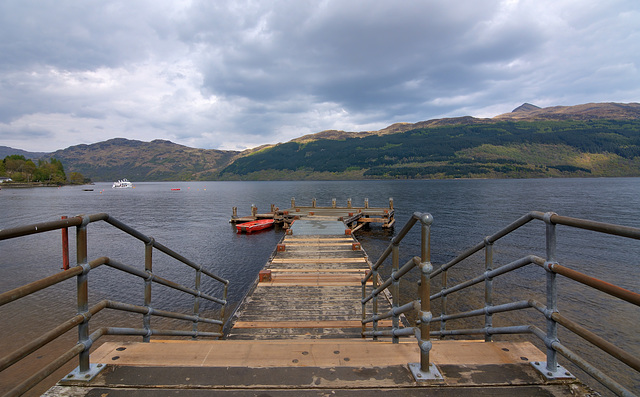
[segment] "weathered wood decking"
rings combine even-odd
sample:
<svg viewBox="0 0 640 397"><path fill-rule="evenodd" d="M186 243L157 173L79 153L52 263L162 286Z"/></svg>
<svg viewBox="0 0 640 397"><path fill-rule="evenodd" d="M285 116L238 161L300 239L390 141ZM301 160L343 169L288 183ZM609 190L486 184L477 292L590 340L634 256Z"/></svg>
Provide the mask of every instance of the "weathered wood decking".
<svg viewBox="0 0 640 397"><path fill-rule="evenodd" d="M256 286L246 298L237 313L237 317L227 339L328 338L356 338L361 336L361 316L362 278L370 268L366 255L343 222L335 220L320 220L309 217L294 222L277 249L275 254L262 272ZM379 302L381 310L390 310L389 301ZM391 325L384 321L379 326Z"/></svg>

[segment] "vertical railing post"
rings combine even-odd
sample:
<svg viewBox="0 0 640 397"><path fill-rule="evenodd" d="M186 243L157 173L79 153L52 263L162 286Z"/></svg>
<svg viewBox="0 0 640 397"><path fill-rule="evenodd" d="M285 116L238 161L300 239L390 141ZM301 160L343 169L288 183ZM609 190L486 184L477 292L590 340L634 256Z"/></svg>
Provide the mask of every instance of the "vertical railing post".
<svg viewBox="0 0 640 397"><path fill-rule="evenodd" d="M220 333L223 334L224 329L225 311L227 304L227 300L228 288L229 282L228 281L224 283L223 295L223 299L225 303L222 305L220 315L220 319L222 322L219 329ZM222 339L224 335L221 335L219 339Z"/></svg>
<svg viewBox="0 0 640 397"><path fill-rule="evenodd" d="M147 313L143 315L143 328L148 332L143 338L143 342L150 342L151 330L151 313L150 313L152 294L152 282L151 278L152 272L152 256L153 250L154 240L152 237L149 242L145 244L145 270L150 276L145 279L144 296L144 306L148 309Z"/></svg>
<svg viewBox="0 0 640 397"><path fill-rule="evenodd" d="M554 213L549 212L544 214L543 219L546 225L546 259L544 265L546 272L546 305L545 316L547 320L547 331L544 342L546 347L546 362L532 362L533 366L546 378L550 380L557 379L565 379L574 377L567 370L558 364L557 357L557 353L554 347L559 341L557 335L557 323L552 316L558 312L557 305L557 285L556 274L552 269L553 265L557 264L556 259L556 225L550 220Z"/></svg>
<svg viewBox="0 0 640 397"><path fill-rule="evenodd" d="M377 269L372 269L372 291L375 291L378 287L378 273ZM372 315L377 316L378 314L378 295L380 294L375 294L372 299ZM378 331L378 320L374 320L372 325L372 329L374 332ZM374 333L373 339L374 341L378 339Z"/></svg>
<svg viewBox="0 0 640 397"><path fill-rule="evenodd" d="M88 273L89 269L87 261L87 230L88 218L83 217L83 221L80 225L76 227L76 256L77 266L82 266L84 269L83 273L77 276L77 308L78 314L84 315L83 322L78 325L78 339L79 343L84 344L85 348L79 355L79 373L86 373L90 371L90 363L89 350L90 346L89 331L88 301Z"/></svg>
<svg viewBox="0 0 640 397"><path fill-rule="evenodd" d="M199 294L195 296L194 303L193 314L199 319L200 307L200 297L199 295L201 287L201 277L202 271L200 267L196 272L195 283L195 289ZM198 320L193 321L192 330L197 333L198 331ZM193 339L196 339L196 336L193 336Z"/></svg>
<svg viewBox="0 0 640 397"><path fill-rule="evenodd" d="M557 357L555 349L552 347L552 343L557 342L557 322L552 318L551 314L557 311L557 289L556 274L548 269L546 273L547 279L546 291L547 307L547 339L545 343L547 347L547 360L546 367L547 371L554 373L557 371ZM548 264L556 262L556 226L550 220L552 213L546 213L544 217L546 225L546 258L547 266L544 267L549 269Z"/></svg>
<svg viewBox="0 0 640 397"><path fill-rule="evenodd" d="M432 345L430 338L430 324L432 317L430 302L430 280L433 267L430 260L431 255L430 246L430 227L433 222L433 217L428 214L420 214L421 230L421 262L420 266L421 270L420 288L419 289L420 293L419 330L420 363L410 363L409 366L417 381L442 380L442 377L437 368L430 361L430 352Z"/></svg>
<svg viewBox="0 0 640 397"><path fill-rule="evenodd" d="M392 299L392 308L394 312L392 319L392 327L394 331L399 330L399 315L395 313L395 309L399 308L400 292L400 279L395 277L399 269L399 243L394 240L392 247L392 271L391 275L392 281L391 289ZM399 337L394 334L392 338L392 343L399 343Z"/></svg>
<svg viewBox="0 0 640 397"><path fill-rule="evenodd" d="M361 309L362 315L362 321L361 332L362 338L366 338L364 334L366 331L366 325L364 322L366 319L366 304L367 303L362 303L362 307ZM366 283L363 278L362 283L362 302L366 299Z"/></svg>
<svg viewBox="0 0 640 397"><path fill-rule="evenodd" d="M485 310L490 308L493 302L492 295L493 282L491 278L488 277L489 272L493 270L493 243L487 239L486 237L484 241L485 249ZM489 342L492 341L492 337L488 330L492 327L492 314L488 313L488 309L485 313L485 342Z"/></svg>
<svg viewBox="0 0 640 397"><path fill-rule="evenodd" d="M440 329L442 333L441 339L445 338L444 337L444 332L446 329L446 321L443 317L447 315L447 297L448 295L443 292L447 289L448 281L447 270L442 271L441 282L442 286L441 287L442 294L441 295L441 318Z"/></svg>
<svg viewBox="0 0 640 397"><path fill-rule="evenodd" d="M69 257L69 250L68 231L68 227L67 229L66 227L61 229L62 239L62 249L63 265L62 269L64 270L68 270L70 262ZM61 216L61 219L67 219L67 216Z"/></svg>

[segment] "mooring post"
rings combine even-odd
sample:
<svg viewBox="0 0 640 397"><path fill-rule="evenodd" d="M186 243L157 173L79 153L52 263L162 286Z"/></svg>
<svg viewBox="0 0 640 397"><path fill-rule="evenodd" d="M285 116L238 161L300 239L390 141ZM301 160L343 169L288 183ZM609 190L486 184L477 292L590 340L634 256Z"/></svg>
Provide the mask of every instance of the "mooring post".
<svg viewBox="0 0 640 397"><path fill-rule="evenodd" d="M295 208L295 199L293 196L291 199L291 208Z"/></svg>
<svg viewBox="0 0 640 397"><path fill-rule="evenodd" d="M336 198L333 198L332 201L332 208L336 208L337 204L336 203Z"/></svg>
<svg viewBox="0 0 640 397"><path fill-rule="evenodd" d="M312 201L312 207L315 208L316 208L316 198L313 198Z"/></svg>
<svg viewBox="0 0 640 397"><path fill-rule="evenodd" d="M389 198L389 207L390 209L394 209L394 205L393 198Z"/></svg>
<svg viewBox="0 0 640 397"><path fill-rule="evenodd" d="M369 202L368 198L365 198L364 201L364 205L367 210L369 207Z"/></svg>
<svg viewBox="0 0 640 397"><path fill-rule="evenodd" d="M348 198L347 202L347 206L348 208L352 208L352 199L350 198Z"/></svg>
<svg viewBox="0 0 640 397"><path fill-rule="evenodd" d="M251 212L253 218L254 216L254 219L257 215L257 208L253 203L251 207Z"/></svg>

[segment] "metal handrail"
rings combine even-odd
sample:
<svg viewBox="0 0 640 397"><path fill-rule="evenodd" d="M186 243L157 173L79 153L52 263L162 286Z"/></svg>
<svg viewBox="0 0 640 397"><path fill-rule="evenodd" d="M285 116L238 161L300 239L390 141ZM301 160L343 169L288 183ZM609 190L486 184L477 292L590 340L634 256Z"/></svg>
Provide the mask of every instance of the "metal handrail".
<svg viewBox="0 0 640 397"><path fill-rule="evenodd" d="M79 337L76 345L8 392L8 396L20 395L27 391L72 359L79 355L79 366L69 377L79 380L90 380L104 366L100 364L90 364L89 351L92 345L103 335L137 335L143 337L143 341L148 342L152 335L206 337L222 337L229 282L129 226L104 213L80 216L8 229L0 230L0 241L76 226L77 266L0 294L0 307L34 293L75 277L77 281L77 296L78 314L48 331L0 359L0 372L5 370L77 326ZM104 221L145 243L145 271L141 270L107 257L101 257L87 262L87 224L99 221ZM88 306L88 273L102 264L145 280L145 301L143 306L109 300L103 300L91 307ZM190 288L154 274L152 270L152 253L154 248L188 266L196 271L195 288ZM151 286L154 282L175 290L194 296L194 306L192 315L156 309L151 306ZM139 314L143 314L143 328L127 328L105 327L89 335L88 330L89 321L96 314L107 308ZM193 327L192 331L178 330L160 330L151 328L151 316L165 317L192 322ZM221 299L202 292L201 287L201 274L223 284L223 295ZM200 302L201 298L221 305L219 320L200 316ZM220 326L220 332L206 332L198 331L198 326L201 322Z"/></svg>
<svg viewBox="0 0 640 397"><path fill-rule="evenodd" d="M430 218L418 213L414 214L367 274L363 280L362 314L362 336L390 336L395 337L416 335L421 349L420 376L422 380L432 378L433 367L428 361L428 351L431 347L428 336L467 335L484 335L487 342L494 334L528 333L536 336L546 345L547 362L534 367L550 379L561 378L565 370L557 364L556 352L561 354L618 395L630 396L634 394L562 344L557 337L558 324L640 373L640 359L560 314L557 308L557 288L556 275L561 275L629 303L640 306L640 294L606 282L558 264L555 259L556 249L556 224L640 240L640 229L533 211L526 214L507 226L433 271L429 262ZM546 305L531 299L493 306L493 279L517 269L531 264L541 267L547 275ZM530 255L493 269L493 246L495 242L534 220L544 221L546 225L546 259ZM393 289L401 277L414 267L421 267L423 276L419 284L420 298L401 306L395 305L388 313L378 314L375 303L372 316L366 317L365 304L370 301L375 302L377 295L387 289L391 290L394 300L398 300L399 292ZM496 313L533 308L545 316L548 331L543 331L531 325L504 327L492 327L492 315ZM447 296L484 282L485 288L485 304L483 308L453 314L447 313ZM422 259L412 258L402 269L398 269L395 259L399 244L416 222L422 220L423 233L422 240ZM484 273L453 286L447 286L447 271L482 250L486 251ZM395 321L392 330L378 331L376 325L380 319L395 317L413 310L419 311L416 326L400 329ZM446 325L447 320L475 317L485 315L484 328L447 330ZM380 286L376 285L378 270L391 253L395 254L391 277ZM442 277L442 290L432 295L428 295L430 280L439 275ZM441 314L434 318L425 302L441 298ZM373 293L365 294L365 282L373 277L374 283ZM431 321L440 321L440 331L429 331ZM375 325L372 331L365 331L365 325L371 322Z"/></svg>

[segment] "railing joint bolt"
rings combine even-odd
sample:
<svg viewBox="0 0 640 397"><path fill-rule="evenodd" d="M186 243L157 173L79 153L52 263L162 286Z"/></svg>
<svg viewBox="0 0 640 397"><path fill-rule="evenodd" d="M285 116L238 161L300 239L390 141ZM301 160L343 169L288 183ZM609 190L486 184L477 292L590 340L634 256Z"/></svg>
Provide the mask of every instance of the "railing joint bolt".
<svg viewBox="0 0 640 397"><path fill-rule="evenodd" d="M78 266L82 267L83 270L81 274L83 276L87 275L91 269L91 267L89 263L80 263L82 264L78 264Z"/></svg>
<svg viewBox="0 0 640 397"><path fill-rule="evenodd" d="M558 215L554 212L548 212L543 215L543 221L548 224L553 224L552 220L551 222L551 217L555 215Z"/></svg>

